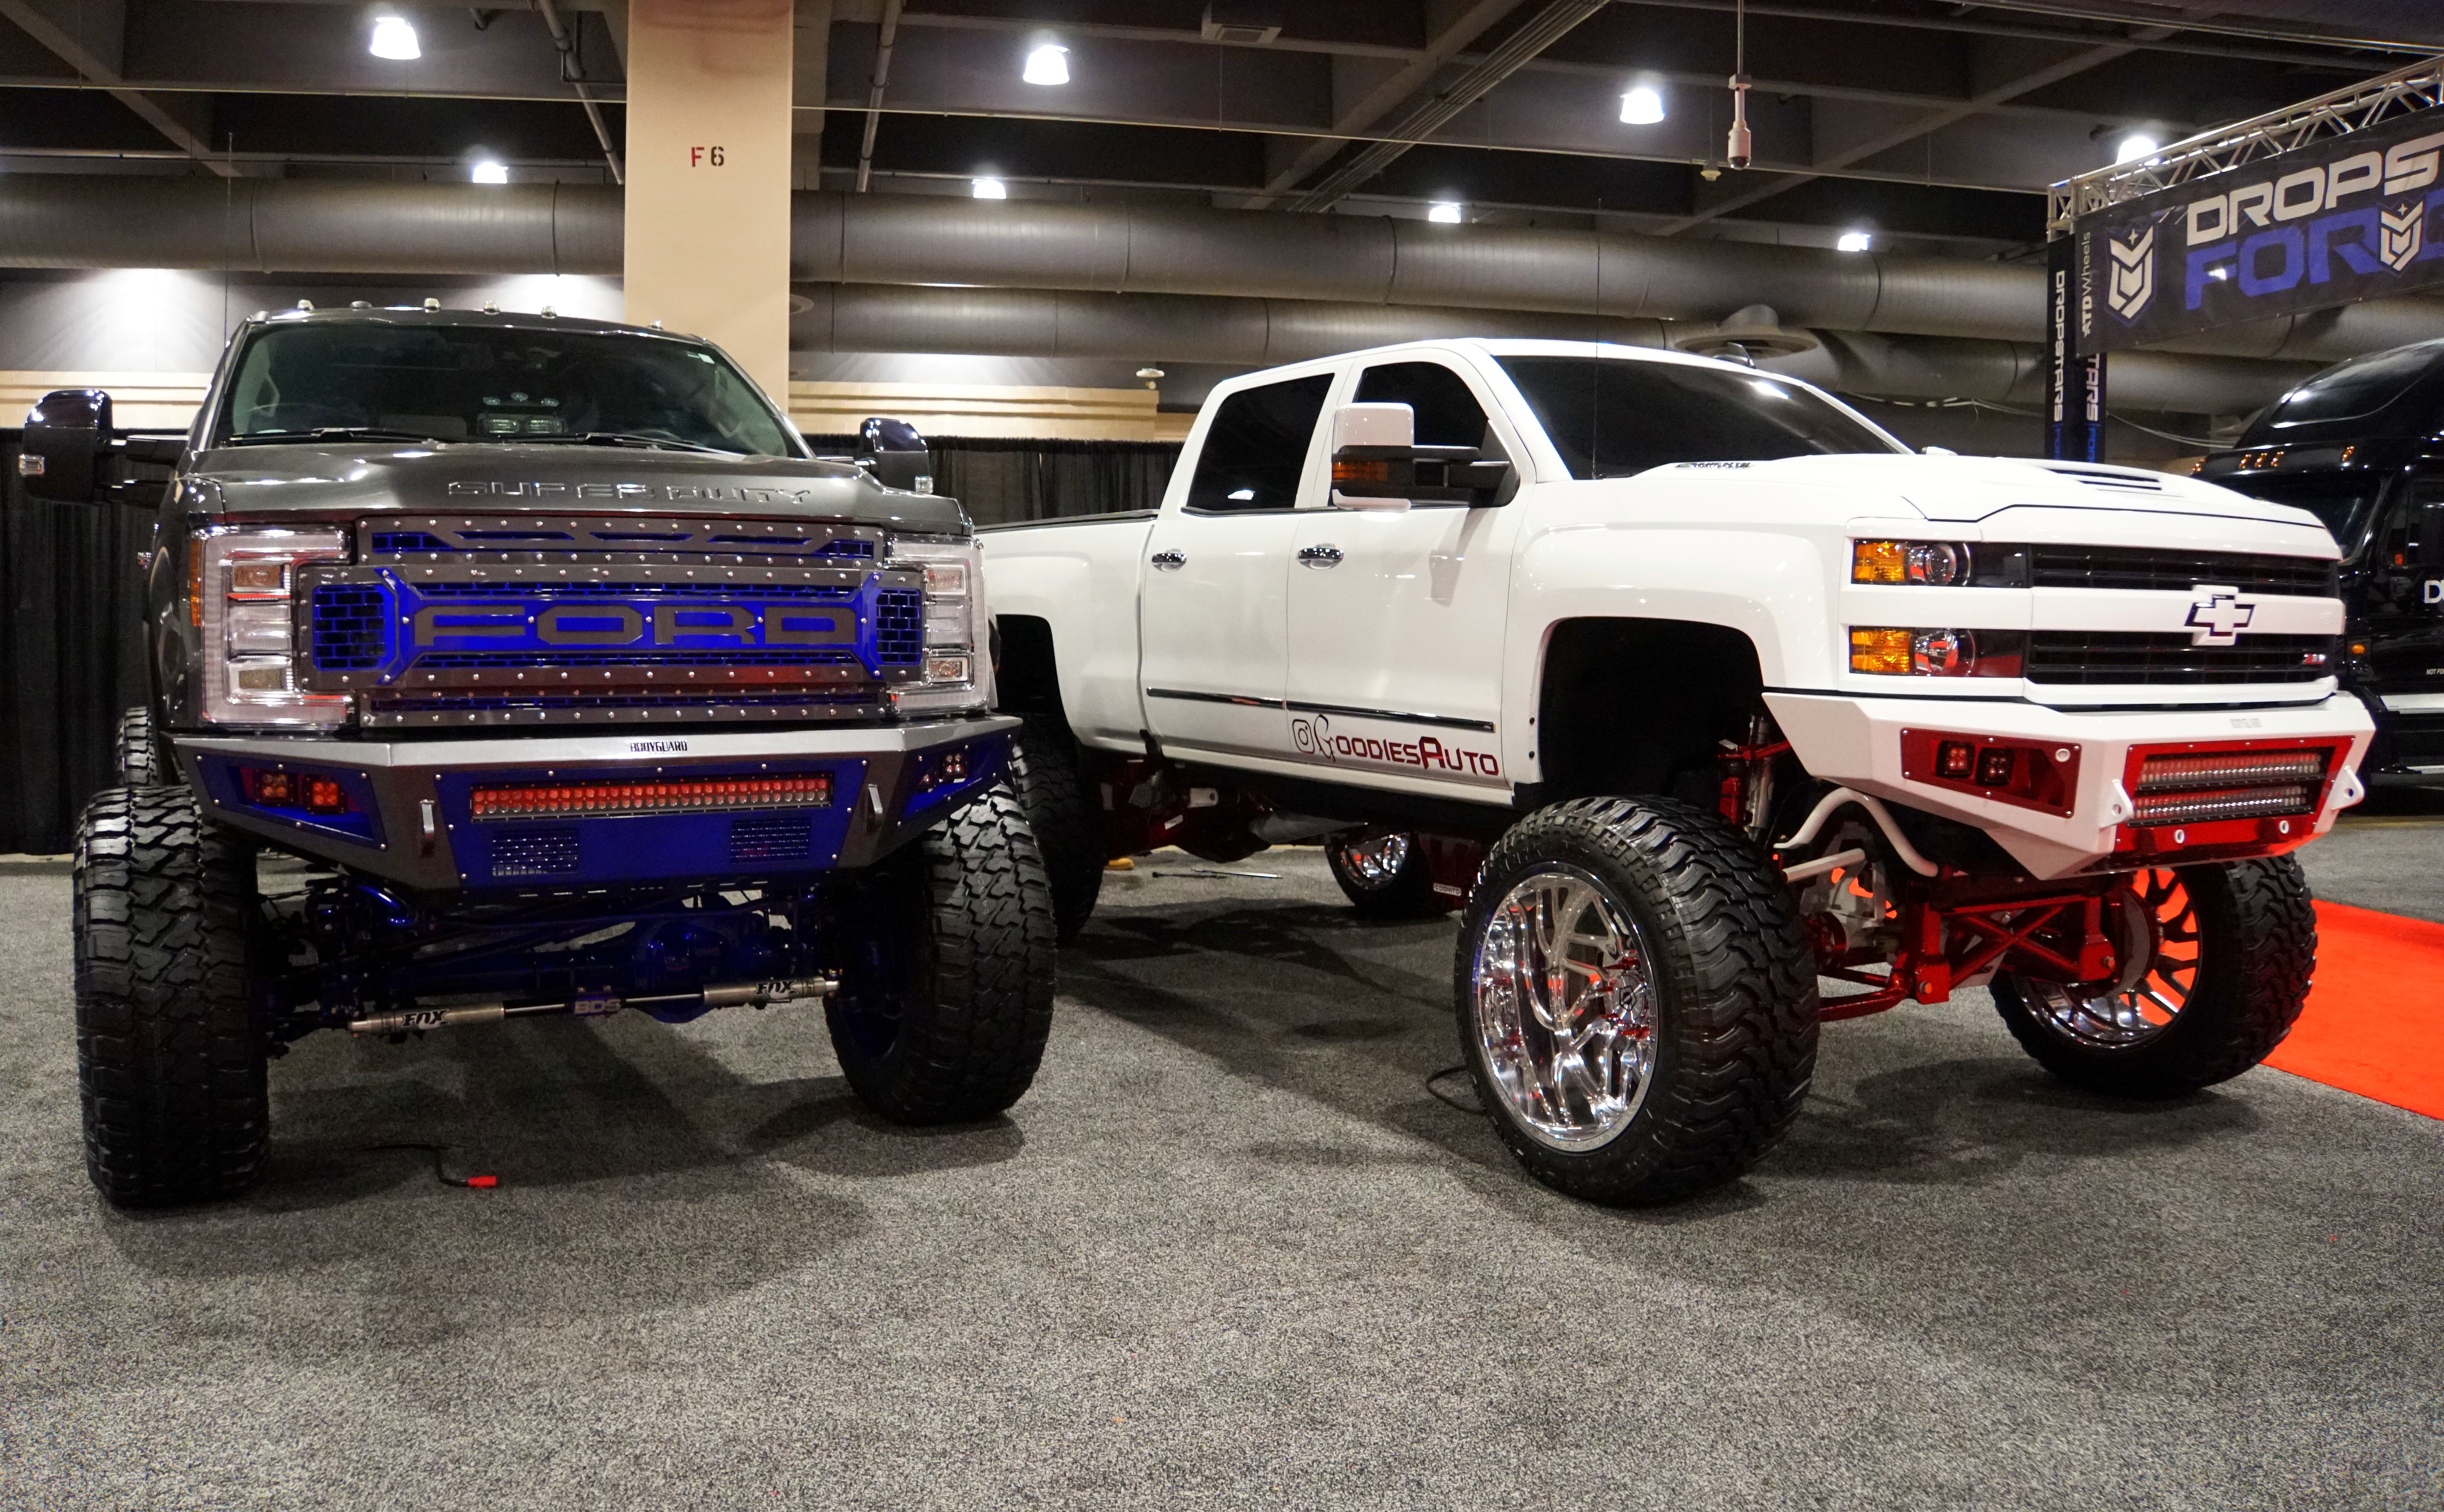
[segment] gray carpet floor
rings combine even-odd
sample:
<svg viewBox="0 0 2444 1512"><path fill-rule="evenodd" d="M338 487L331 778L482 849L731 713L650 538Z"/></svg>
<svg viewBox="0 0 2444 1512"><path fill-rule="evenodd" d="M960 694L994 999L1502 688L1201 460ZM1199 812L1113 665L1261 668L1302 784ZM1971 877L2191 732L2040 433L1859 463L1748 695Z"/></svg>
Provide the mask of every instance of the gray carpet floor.
<svg viewBox="0 0 2444 1512"><path fill-rule="evenodd" d="M1063 1003L1044 1076L1005 1121L932 1134L879 1125L849 1099L814 1013L732 1010L675 1029L639 1018L458 1030L400 1046L316 1037L274 1067L276 1162L260 1194L227 1208L139 1219L110 1214L86 1185L77 1150L64 876L0 874L0 1502L9 1507L645 1507L2432 1508L2444 1500L2444 1125L2266 1069L2172 1106L2116 1106L2063 1089L2026 1062L1980 997L1828 1027L1814 1097L1790 1139L1745 1182L1665 1211L1620 1213L1577 1205L1526 1181L1479 1118L1430 1097L1424 1079L1452 1060L1449 923L1368 927L1349 914L1310 852L1269 852L1214 876L1176 857L1113 878L1100 920L1064 960ZM497 1172L497 1191L444 1189L405 1140L445 1141L453 1169Z"/></svg>

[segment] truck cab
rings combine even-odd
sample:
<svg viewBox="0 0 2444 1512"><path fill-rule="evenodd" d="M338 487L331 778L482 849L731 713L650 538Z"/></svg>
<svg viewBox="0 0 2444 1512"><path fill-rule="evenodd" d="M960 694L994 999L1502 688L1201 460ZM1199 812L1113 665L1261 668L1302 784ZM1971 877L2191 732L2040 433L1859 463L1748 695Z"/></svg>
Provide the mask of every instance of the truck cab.
<svg viewBox="0 0 2444 1512"><path fill-rule="evenodd" d="M2317 375L2254 418L2236 448L2205 457L2199 476L2246 494L2311 510L2326 524L2342 552L2340 590L2348 613L2341 683L2367 703L2377 732L2362 770L2372 784L2444 786L2444 341L2431 341L2353 359Z"/></svg>

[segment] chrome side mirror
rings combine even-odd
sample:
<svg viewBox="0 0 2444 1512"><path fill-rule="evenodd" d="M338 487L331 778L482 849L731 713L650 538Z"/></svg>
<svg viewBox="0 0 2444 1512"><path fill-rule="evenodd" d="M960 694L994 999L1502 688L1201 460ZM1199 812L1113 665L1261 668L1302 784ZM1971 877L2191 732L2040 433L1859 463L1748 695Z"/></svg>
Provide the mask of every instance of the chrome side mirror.
<svg viewBox="0 0 2444 1512"><path fill-rule="evenodd" d="M1342 508L1404 510L1416 502L1453 503L1481 507L1496 503L1511 470L1508 460L1480 461L1477 448L1416 445L1414 409L1403 403L1357 403L1343 406L1335 413L1332 504Z"/></svg>

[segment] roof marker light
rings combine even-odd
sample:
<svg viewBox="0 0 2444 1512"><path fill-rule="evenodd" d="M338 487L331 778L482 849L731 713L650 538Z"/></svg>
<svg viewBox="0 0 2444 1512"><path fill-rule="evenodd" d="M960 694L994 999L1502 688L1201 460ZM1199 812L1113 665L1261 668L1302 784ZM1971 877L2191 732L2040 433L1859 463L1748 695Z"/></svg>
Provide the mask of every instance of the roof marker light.
<svg viewBox="0 0 2444 1512"><path fill-rule="evenodd" d="M979 176L972 180L972 197L979 199L1004 199L1008 198L1006 186L1000 178Z"/></svg>
<svg viewBox="0 0 2444 1512"><path fill-rule="evenodd" d="M1659 123L1666 119L1665 105L1659 90L1652 86L1640 85L1629 89L1621 98L1620 120L1624 123L1639 125Z"/></svg>
<svg viewBox="0 0 2444 1512"><path fill-rule="evenodd" d="M1027 56L1022 76L1025 83L1036 85L1065 85L1070 82L1066 47L1054 44L1044 44L1032 48Z"/></svg>
<svg viewBox="0 0 2444 1512"><path fill-rule="evenodd" d="M393 61L412 61L420 58L420 44L415 26L404 16L383 15L374 18L368 44L368 51L376 57Z"/></svg>
<svg viewBox="0 0 2444 1512"><path fill-rule="evenodd" d="M1445 224L1459 224L1463 218L1463 206L1457 202L1435 202L1431 205L1427 217L1430 222Z"/></svg>

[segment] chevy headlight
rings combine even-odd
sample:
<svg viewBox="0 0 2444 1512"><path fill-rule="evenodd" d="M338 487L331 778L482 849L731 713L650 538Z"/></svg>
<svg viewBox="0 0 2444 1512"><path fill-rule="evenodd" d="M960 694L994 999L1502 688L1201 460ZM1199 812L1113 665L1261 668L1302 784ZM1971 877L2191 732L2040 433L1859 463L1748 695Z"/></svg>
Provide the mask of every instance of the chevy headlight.
<svg viewBox="0 0 2444 1512"><path fill-rule="evenodd" d="M983 599L980 548L972 542L893 540L887 560L890 565L921 568L924 576L922 680L894 691L895 706L909 713L928 713L982 708L991 701L990 670L982 654L983 627L989 623Z"/></svg>
<svg viewBox="0 0 2444 1512"><path fill-rule="evenodd" d="M348 717L347 696L302 691L298 685L294 591L296 568L304 562L347 559L347 540L339 532L250 527L219 530L198 537L192 545L190 580L192 623L200 631L205 718L212 722L266 725L337 725Z"/></svg>

